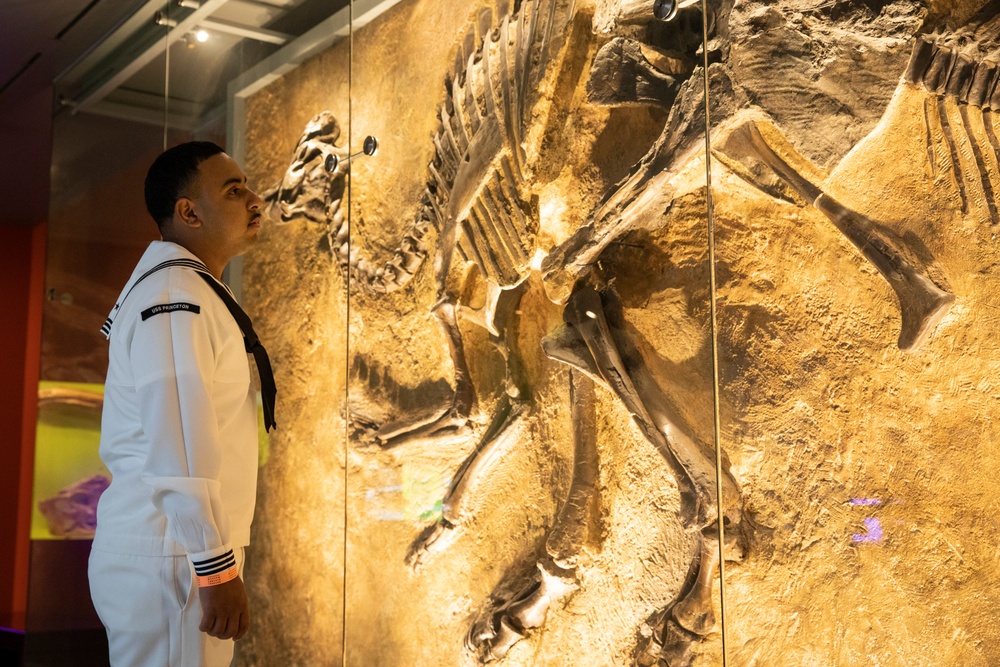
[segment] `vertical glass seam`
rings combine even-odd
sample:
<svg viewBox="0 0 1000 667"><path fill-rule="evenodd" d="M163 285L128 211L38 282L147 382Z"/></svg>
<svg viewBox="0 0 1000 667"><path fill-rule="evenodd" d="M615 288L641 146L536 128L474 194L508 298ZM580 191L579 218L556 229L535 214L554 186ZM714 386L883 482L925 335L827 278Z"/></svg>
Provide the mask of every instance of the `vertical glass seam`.
<svg viewBox="0 0 1000 667"><path fill-rule="evenodd" d="M168 26L164 26L164 48L165 62L163 124L163 143L162 150L166 151L168 147L169 119L169 97L170 67L170 34L171 28Z"/></svg>
<svg viewBox="0 0 1000 667"><path fill-rule="evenodd" d="M343 667L347 666L347 618L348 564L348 532L349 473L350 421L349 386L351 331L351 272L349 268L345 272L346 305L345 312L344 380L344 436L343 547L342 619L342 646L341 663ZM352 116L353 94L353 22L354 0L348 1L348 69L347 152L349 156L352 143L353 121ZM352 225L351 183L349 175L345 194L348 249L353 248Z"/></svg>
<svg viewBox="0 0 1000 667"><path fill-rule="evenodd" d="M709 297L712 346L713 425L716 466L716 489L719 566L720 619L722 649L722 666L727 667L727 643L725 577L725 542L723 489L719 376L718 345L718 327L716 307L715 226L711 173L711 136L710 105L708 21L707 17L708 7L707 0L701 0L703 39L703 73L705 128L706 209L708 229L708 255L710 292Z"/></svg>

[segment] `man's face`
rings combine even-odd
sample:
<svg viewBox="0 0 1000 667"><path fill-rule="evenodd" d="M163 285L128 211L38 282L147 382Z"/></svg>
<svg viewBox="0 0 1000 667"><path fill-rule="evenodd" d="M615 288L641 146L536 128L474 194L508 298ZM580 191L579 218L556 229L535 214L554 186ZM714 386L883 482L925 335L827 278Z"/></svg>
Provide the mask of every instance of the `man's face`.
<svg viewBox="0 0 1000 667"><path fill-rule="evenodd" d="M202 238L216 251L231 257L243 254L257 239L261 226L261 199L246 186L246 177L234 160L224 153L219 153L205 160L199 165L198 174L190 198L194 204L195 211L201 221Z"/></svg>

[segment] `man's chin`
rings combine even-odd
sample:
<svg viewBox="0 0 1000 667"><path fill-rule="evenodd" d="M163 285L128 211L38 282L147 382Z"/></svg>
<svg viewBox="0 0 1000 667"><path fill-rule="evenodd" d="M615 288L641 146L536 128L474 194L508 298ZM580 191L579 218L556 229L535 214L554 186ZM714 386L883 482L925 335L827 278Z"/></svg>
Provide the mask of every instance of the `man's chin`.
<svg viewBox="0 0 1000 667"><path fill-rule="evenodd" d="M259 237L259 233L254 233L247 236L238 251L233 257L237 257L245 255L251 248L258 244Z"/></svg>

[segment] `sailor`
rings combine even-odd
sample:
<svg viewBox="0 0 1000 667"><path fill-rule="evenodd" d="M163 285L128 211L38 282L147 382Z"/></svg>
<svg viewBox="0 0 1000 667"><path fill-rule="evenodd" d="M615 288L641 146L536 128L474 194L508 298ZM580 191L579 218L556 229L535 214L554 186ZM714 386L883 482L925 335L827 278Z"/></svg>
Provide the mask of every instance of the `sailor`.
<svg viewBox="0 0 1000 667"><path fill-rule="evenodd" d="M248 319L220 278L227 263L257 242L262 220L262 201L248 186L240 167L214 143L190 142L167 150L151 165L145 181L145 202L164 240L151 242L123 290L103 329L110 346L99 455L112 473L112 482L99 501L97 530L88 566L92 600L107 631L112 667L222 667L232 662L234 643L246 634L251 620L242 575L244 547L248 547L255 500L257 464L257 404L247 352L253 352L259 370L267 428L273 427L274 386L269 361Z"/></svg>

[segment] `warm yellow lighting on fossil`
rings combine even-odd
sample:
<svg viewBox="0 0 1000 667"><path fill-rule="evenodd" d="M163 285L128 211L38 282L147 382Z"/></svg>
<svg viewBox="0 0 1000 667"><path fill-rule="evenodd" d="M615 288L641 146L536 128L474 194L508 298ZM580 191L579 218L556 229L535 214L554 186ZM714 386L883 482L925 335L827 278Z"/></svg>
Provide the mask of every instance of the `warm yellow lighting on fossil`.
<svg viewBox="0 0 1000 667"><path fill-rule="evenodd" d="M568 206L560 188L562 184L551 184L539 193L539 222L541 235L550 237L556 243L560 243L570 236L572 232L567 219Z"/></svg>
<svg viewBox="0 0 1000 667"><path fill-rule="evenodd" d="M533 271L540 271L542 263L547 255L549 254L543 250L539 248L535 252L530 263L530 266Z"/></svg>

